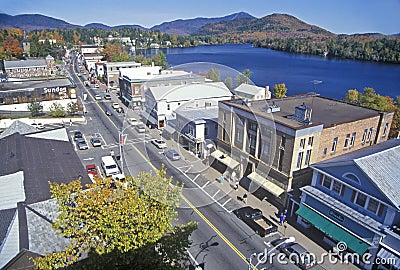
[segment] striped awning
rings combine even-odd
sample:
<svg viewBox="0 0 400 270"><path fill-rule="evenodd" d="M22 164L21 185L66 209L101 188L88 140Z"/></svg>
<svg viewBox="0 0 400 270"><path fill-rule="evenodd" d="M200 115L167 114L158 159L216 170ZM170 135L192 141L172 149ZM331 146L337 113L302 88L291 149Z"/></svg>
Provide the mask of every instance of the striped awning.
<svg viewBox="0 0 400 270"><path fill-rule="evenodd" d="M239 167L240 163L233 159L229 156L218 149L211 153L211 156L219 161L228 167L232 169L235 169L238 165Z"/></svg>
<svg viewBox="0 0 400 270"><path fill-rule="evenodd" d="M272 182L267 179L259 174L255 172L253 172L246 177L255 182L262 187L268 191L275 196L278 197L285 191L284 189Z"/></svg>

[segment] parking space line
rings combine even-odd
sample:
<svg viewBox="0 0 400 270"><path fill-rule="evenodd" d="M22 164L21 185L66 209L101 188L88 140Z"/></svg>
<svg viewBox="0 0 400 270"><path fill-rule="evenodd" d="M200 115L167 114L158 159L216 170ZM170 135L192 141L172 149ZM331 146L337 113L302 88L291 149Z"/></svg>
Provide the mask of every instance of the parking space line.
<svg viewBox="0 0 400 270"><path fill-rule="evenodd" d="M221 205L224 206L233 198L229 197L228 200L227 200Z"/></svg>
<svg viewBox="0 0 400 270"><path fill-rule="evenodd" d="M216 198L214 197L220 192L219 188L214 195L213 194L212 198Z"/></svg>
<svg viewBox="0 0 400 270"><path fill-rule="evenodd" d="M192 180L193 181L195 181L200 175L201 174L197 174Z"/></svg>
<svg viewBox="0 0 400 270"><path fill-rule="evenodd" d="M210 182L211 181L207 181L202 187L203 190Z"/></svg>

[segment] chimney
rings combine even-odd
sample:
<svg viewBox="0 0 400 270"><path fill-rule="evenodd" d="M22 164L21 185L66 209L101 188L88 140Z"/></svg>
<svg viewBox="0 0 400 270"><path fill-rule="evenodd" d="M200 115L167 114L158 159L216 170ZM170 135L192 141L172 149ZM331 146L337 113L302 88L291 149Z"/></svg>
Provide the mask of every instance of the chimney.
<svg viewBox="0 0 400 270"><path fill-rule="evenodd" d="M271 94L269 90L269 86L267 86L269 85L265 86L265 91L264 95L265 99L270 99L271 98Z"/></svg>
<svg viewBox="0 0 400 270"><path fill-rule="evenodd" d="M151 65L153 68L154 66L154 62L152 60Z"/></svg>
<svg viewBox="0 0 400 270"><path fill-rule="evenodd" d="M294 117L296 120L300 122L311 123L312 108L307 106L303 101L303 104L295 107L295 112Z"/></svg>

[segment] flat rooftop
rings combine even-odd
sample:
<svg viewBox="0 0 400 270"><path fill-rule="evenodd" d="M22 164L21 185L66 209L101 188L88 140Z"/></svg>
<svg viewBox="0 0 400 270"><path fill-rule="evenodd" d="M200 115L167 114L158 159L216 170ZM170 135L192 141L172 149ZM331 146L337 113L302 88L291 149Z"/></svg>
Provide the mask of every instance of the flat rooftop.
<svg viewBox="0 0 400 270"><path fill-rule="evenodd" d="M49 79L29 80L13 81L2 83L3 87L0 90L0 91L17 90L27 89L40 88L47 87L68 86L72 84L70 80L67 78L60 78L56 79Z"/></svg>
<svg viewBox="0 0 400 270"><path fill-rule="evenodd" d="M358 106L346 103L345 102L315 95L298 95L279 99L275 99L255 101L246 103L242 100L236 100L222 101L223 104L237 108L252 113L258 117L262 117L268 119L272 118L274 122L287 126L294 129L300 129L323 124L326 127L373 117L379 115L379 111ZM289 117L295 115L295 107L304 105L312 109L311 120L311 124L306 124ZM272 106L279 107L280 111L269 113L267 110L268 106Z"/></svg>

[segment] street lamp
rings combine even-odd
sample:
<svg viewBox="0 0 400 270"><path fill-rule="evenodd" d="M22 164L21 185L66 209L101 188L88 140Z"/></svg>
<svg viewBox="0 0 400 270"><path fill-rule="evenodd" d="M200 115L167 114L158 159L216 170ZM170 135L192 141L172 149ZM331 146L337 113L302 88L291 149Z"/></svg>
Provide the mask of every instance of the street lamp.
<svg viewBox="0 0 400 270"><path fill-rule="evenodd" d="M129 127L129 125L123 129L121 128L119 128L118 133L118 137L119 143L118 141L119 147L119 154L121 162L121 173L124 174L124 166L122 154L122 145L124 145L127 137L127 134L122 133Z"/></svg>

